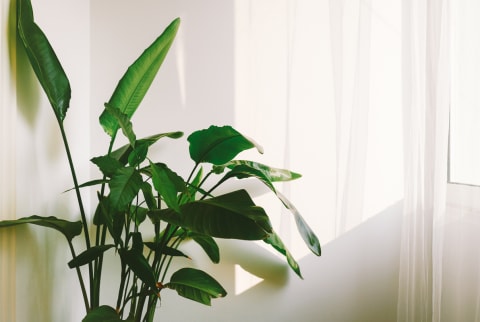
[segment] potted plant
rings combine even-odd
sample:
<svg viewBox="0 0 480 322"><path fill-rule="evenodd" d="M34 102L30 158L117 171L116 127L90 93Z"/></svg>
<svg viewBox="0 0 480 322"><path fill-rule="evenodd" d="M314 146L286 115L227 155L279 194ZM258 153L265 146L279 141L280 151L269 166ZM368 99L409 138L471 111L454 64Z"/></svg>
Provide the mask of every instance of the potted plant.
<svg viewBox="0 0 480 322"><path fill-rule="evenodd" d="M284 255L289 265L297 275L301 277L299 266L271 225L269 217L263 208L256 205L246 190L241 189L218 195L215 190L227 181L233 179L256 178L266 185L291 212L294 217L300 234L311 251L318 256L321 251L318 239L292 203L275 188L274 182L298 179L300 175L289 170L274 168L254 161L234 159L240 152L250 149L262 150L259 145L230 126L214 126L194 132L188 136L189 154L195 165L185 180L167 165L151 159L148 149L161 139L178 139L184 136L182 132L159 133L143 138L136 137L131 120L165 58L179 28L180 20L175 18L165 30L138 58L128 69L118 84L99 119L110 141L106 154L90 159L101 171L103 177L83 183L78 182L64 124L70 100L70 83L47 38L35 22L30 0L18 0L17 5L17 30L34 71L53 109L66 151L81 219L77 221L68 221L60 218L33 216L0 222L0 227L30 224L52 228L63 234L69 246L72 257L67 266L76 271L86 312L84 322L109 321L153 321L160 295L163 290L175 290L179 295L209 306L211 299L226 296L226 291L212 276L196 268L184 267L172 273L168 271L174 258L186 256L179 247L187 240L195 241L215 264L220 260L219 248L214 238L231 238L245 240L262 240ZM116 298L106 306L100 302L104 256L105 252L114 252L117 258L120 281ZM96 187L98 202L91 224L88 220L81 196L81 188ZM71 241L83 235L85 249L78 253ZM114 144L120 132L129 143L119 147ZM87 267L88 276L82 275L81 266Z"/></svg>

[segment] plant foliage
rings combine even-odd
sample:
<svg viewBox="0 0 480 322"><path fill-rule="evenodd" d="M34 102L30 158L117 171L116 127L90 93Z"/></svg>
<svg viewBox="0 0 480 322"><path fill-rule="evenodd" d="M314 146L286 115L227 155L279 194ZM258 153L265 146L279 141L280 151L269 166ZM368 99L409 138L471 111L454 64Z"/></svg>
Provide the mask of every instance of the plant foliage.
<svg viewBox="0 0 480 322"><path fill-rule="evenodd" d="M172 260L179 257L188 257L181 249L182 243L191 240L197 243L214 263L220 262L220 250L214 238L231 238L245 240L262 240L284 255L288 264L297 275L301 277L299 266L278 235L273 229L268 215L263 208L255 204L247 191L242 189L219 195L215 194L215 189L231 178L239 179L254 178L265 184L293 214L301 236L314 254L320 255L320 245L317 237L291 202L275 188L274 182L294 180L300 177L298 173L268 166L254 161L233 159L241 152L253 148L263 151L259 145L230 126L214 126L194 132L188 136L189 155L195 166L186 180L166 164L152 160L148 150L162 138L178 139L182 137L182 132L161 133L138 140L131 119L151 85L173 42L181 20L176 18L165 30L138 58L123 75L98 120L111 141L106 154L90 159L104 176L81 184L77 182L74 165L63 125L70 99L70 87L68 79L47 38L35 22L30 0L18 0L18 32L37 77L49 100L61 129L81 216L81 221L71 222L53 217L34 216L0 222L0 228L26 224L37 225L55 229L66 237L73 257L67 265L77 271L86 310L85 322L152 321L162 290L174 290L181 296L210 306L212 299L226 296L227 292L215 279L202 270L186 267L177 270L167 279ZM115 305L100 305L104 254L113 251L119 263L120 281ZM82 187L98 187L98 203L93 219L93 228L88 225L80 192ZM83 233L85 249L77 255L71 241ZM129 143L114 149L116 136L119 128ZM88 291L84 279L82 266L88 266ZM217 177L216 184L206 185L207 178ZM94 238L89 237L88 230L96 232ZM145 237L141 231L154 232Z"/></svg>

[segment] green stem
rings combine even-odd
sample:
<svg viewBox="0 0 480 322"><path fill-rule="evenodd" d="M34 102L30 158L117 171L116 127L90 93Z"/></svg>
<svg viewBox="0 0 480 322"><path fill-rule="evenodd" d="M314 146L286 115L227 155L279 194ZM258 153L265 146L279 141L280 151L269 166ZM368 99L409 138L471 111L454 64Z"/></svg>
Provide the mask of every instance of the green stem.
<svg viewBox="0 0 480 322"><path fill-rule="evenodd" d="M83 228L85 235L86 248L89 249L91 248L89 233L88 224L81 196L78 182L69 146L68 141L62 121L57 116L57 119L61 133L65 149L67 156L72 177L74 184L75 190L81 216ZM93 282L93 269L91 261L88 265L89 269L89 278L91 285ZM90 295L92 298L92 292L93 288L90 286ZM80 278L80 282L83 283L83 282Z"/></svg>
<svg viewBox="0 0 480 322"><path fill-rule="evenodd" d="M90 308L87 294L85 286L81 272L79 267L76 267L76 269L77 277L78 277L81 288L83 298L87 314L90 310ZM76 258L76 256L74 248L71 241L67 239L70 249L72 256L72 258Z"/></svg>
<svg viewBox="0 0 480 322"><path fill-rule="evenodd" d="M93 289L92 300L92 307L98 307L99 305L100 290L104 256L102 253L95 261L95 269L94 284L91 289ZM105 244L107 228L106 225L100 225L97 227L96 240L96 245L103 245ZM113 148L114 142L117 135L113 135L110 141L108 151L108 155L110 154ZM105 183L102 183L101 189L100 196L103 197L105 193ZM101 228L102 230L101 235L99 232Z"/></svg>

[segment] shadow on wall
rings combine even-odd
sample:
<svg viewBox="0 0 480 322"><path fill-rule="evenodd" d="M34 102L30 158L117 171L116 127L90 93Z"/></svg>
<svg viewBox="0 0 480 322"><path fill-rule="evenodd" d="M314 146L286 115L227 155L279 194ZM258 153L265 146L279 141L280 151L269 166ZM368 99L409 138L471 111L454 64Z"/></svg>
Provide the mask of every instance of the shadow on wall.
<svg viewBox="0 0 480 322"><path fill-rule="evenodd" d="M396 321L396 315L401 229L402 203L399 202L333 241L323 247L321 258L310 255L299 261L304 280L300 280L286 266L282 260L264 250L255 249L249 252L230 241L220 243L223 256L221 265L224 272L207 270L220 280L229 292L227 297L213 302L213 308L201 306L196 303L180 298L175 294L162 294L164 306L159 310L159 316L163 319L175 318L191 321L227 321L231 322L262 321L340 322L362 321L375 322ZM265 280L237 297L233 293L234 286L221 280L228 274L234 274L233 264L234 260L250 272L264 272L257 275ZM225 267L230 268L225 274Z"/></svg>

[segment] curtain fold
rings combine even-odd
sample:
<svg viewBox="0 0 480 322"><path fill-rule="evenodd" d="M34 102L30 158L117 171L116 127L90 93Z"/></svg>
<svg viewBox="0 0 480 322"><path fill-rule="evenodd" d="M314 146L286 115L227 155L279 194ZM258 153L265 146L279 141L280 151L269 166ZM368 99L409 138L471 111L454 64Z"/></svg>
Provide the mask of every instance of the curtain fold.
<svg viewBox="0 0 480 322"><path fill-rule="evenodd" d="M450 87L449 40L449 0L435 1L402 1L402 50L404 133L405 191L403 224L397 317L398 321L440 321L440 311L442 292L442 262L443 232L446 204Z"/></svg>

